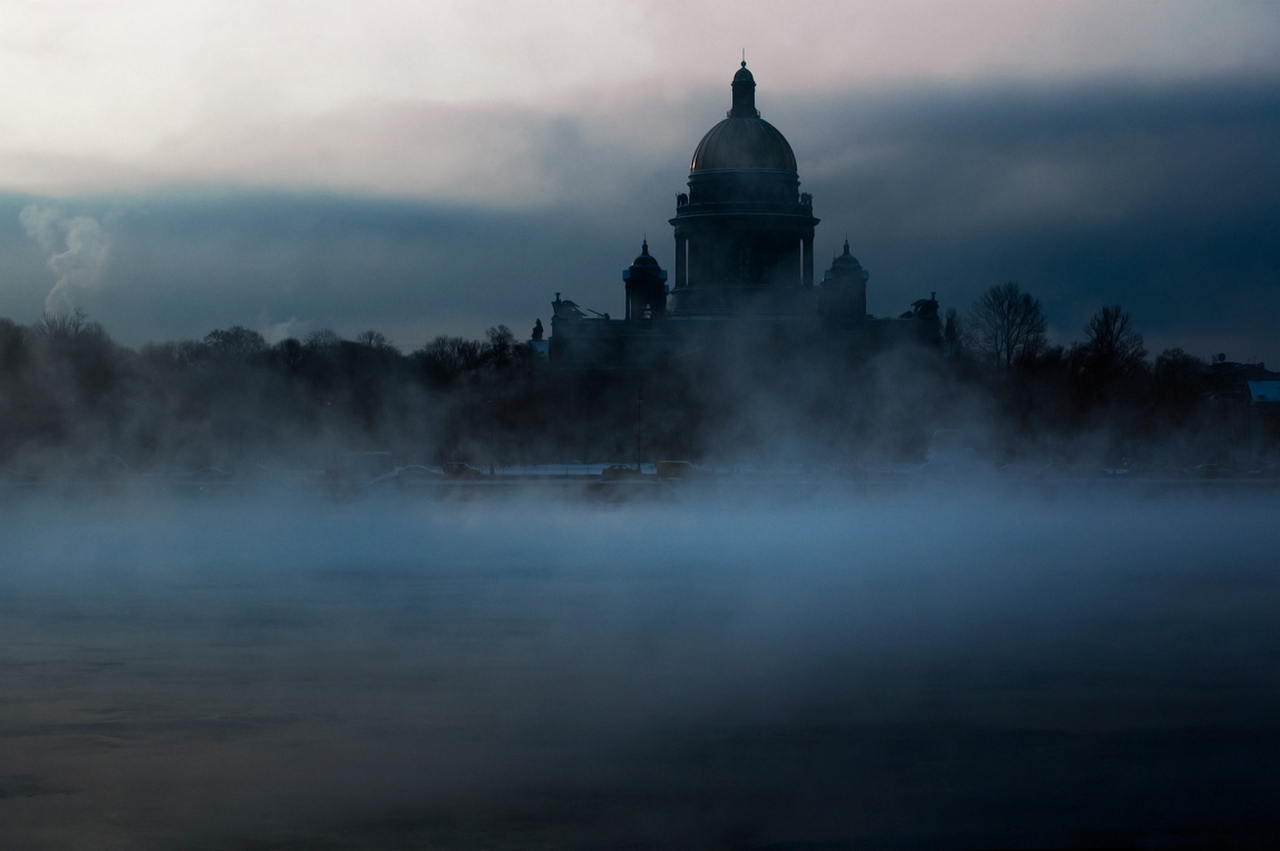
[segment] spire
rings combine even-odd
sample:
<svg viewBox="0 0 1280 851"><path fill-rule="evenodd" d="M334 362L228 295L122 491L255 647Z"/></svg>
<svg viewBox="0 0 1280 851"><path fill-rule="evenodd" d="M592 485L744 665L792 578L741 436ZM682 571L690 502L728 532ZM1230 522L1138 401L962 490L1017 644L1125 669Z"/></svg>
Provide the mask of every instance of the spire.
<svg viewBox="0 0 1280 851"><path fill-rule="evenodd" d="M635 269L638 267L651 268L655 269L658 268L658 261L648 252L647 233L642 243L641 253L635 257L630 268Z"/></svg>
<svg viewBox="0 0 1280 851"><path fill-rule="evenodd" d="M756 86L753 76L746 66L744 58L739 69L734 76L732 83L732 109L728 112L729 117L759 117L759 112L755 109L754 100L754 90Z"/></svg>
<svg viewBox="0 0 1280 851"><path fill-rule="evenodd" d="M835 257L832 262L832 268L837 269L850 268L854 267L861 268L856 258L851 254L849 241L846 234L843 246L843 251L840 255Z"/></svg>

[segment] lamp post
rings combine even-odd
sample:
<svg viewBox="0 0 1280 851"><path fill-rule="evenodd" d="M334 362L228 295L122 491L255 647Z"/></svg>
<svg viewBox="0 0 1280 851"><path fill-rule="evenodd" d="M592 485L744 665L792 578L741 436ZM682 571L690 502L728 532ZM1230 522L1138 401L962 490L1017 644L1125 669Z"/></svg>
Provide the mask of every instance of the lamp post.
<svg viewBox="0 0 1280 851"><path fill-rule="evenodd" d="M495 427L495 415L494 400L490 398L486 400L486 406L488 410L489 440L489 453L490 457L489 474L491 477L495 475L495 462L496 450Z"/></svg>
<svg viewBox="0 0 1280 851"><path fill-rule="evenodd" d="M638 410L637 433L637 473L642 473L642 446L643 424L643 384L638 385Z"/></svg>

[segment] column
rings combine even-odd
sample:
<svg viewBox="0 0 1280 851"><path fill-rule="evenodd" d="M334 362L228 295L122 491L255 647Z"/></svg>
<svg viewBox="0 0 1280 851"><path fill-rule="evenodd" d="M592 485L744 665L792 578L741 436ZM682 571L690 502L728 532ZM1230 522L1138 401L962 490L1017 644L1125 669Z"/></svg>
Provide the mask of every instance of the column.
<svg viewBox="0 0 1280 851"><path fill-rule="evenodd" d="M813 235L810 234L802 238L802 285L805 287L812 287L814 283L813 248Z"/></svg>
<svg viewBox="0 0 1280 851"><path fill-rule="evenodd" d="M687 286L687 268L686 264L687 242L687 237L680 235L676 235L676 242L675 287L680 288Z"/></svg>

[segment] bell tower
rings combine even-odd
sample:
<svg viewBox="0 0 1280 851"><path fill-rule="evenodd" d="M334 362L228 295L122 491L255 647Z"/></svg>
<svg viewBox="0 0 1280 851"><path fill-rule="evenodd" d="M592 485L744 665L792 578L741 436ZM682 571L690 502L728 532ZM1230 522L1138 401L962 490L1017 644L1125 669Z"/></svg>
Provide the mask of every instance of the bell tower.
<svg viewBox="0 0 1280 851"><path fill-rule="evenodd" d="M622 273L626 291L626 306L625 319L631 321L662 318L666 314L667 272L661 269L656 259L649 254L646 239L642 244L641 254L635 258L632 265Z"/></svg>
<svg viewBox="0 0 1280 851"><path fill-rule="evenodd" d="M847 238L844 243L843 253L832 261L832 266L824 274L819 293L819 309L823 316L846 325L866 322L866 283L870 275L850 252Z"/></svg>

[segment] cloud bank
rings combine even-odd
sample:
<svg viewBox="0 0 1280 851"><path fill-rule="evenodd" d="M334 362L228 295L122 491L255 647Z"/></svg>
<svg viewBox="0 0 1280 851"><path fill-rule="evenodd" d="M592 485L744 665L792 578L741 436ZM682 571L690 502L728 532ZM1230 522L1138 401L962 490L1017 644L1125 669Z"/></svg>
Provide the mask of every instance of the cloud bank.
<svg viewBox="0 0 1280 851"><path fill-rule="evenodd" d="M1056 341L1071 342L1098 306L1119 302L1132 314L1154 352L1174 344L1204 356L1224 350L1232 359L1279 362L1280 260L1272 236L1280 222L1280 179L1272 152L1280 146L1280 85L1226 80L1177 85L1100 83L888 88L858 95L786 95L761 73L759 106L796 148L803 188L816 196L819 264L849 235L854 252L870 271L869 308L878 315L895 315L928 291L962 311L984 288L1011 278L1043 300ZM558 291L597 310L620 313L621 274L647 231L654 254L669 269L672 256L667 227L696 140L724 113L726 91L670 103L652 98L584 114L443 107L440 112L386 109L349 124L354 138L435 133L442 146L425 146L413 156L441 160L435 200L390 199L349 192L207 188L67 198L56 209L110 223L114 248L99 289L81 291L82 306L125 343L203 334L227 325L332 327L349 336L374 327L409 349L438 333L478 334L499 321L524 334ZM0 314L32 322L48 294L47 258L21 231L18 216L31 198L9 195L0 214ZM317 157L315 171L357 187L377 161L374 149L355 143ZM277 147L258 146L263 176L305 167L306 123ZM474 168L463 161L479 150Z"/></svg>
<svg viewBox="0 0 1280 851"><path fill-rule="evenodd" d="M450 140L450 123L466 122L469 109L493 110L483 123L500 148L511 131L509 112L590 114L604 105L624 110L641 95L677 102L695 93L716 90L741 49L774 90L792 95L830 95L896 85L981 85L1014 81L1149 80L1173 82L1210 77L1275 76L1280 13L1268 3L1140 4L979 1L962 2L740 2L727 14L722 2L627 1L602 5L581 0L417 3L385 0L352 5L328 0L263 4L245 2L117 0L64 7L5 2L6 31L0 46L0 95L8 107L0 118L0 189L46 194L144 190L162 185L231 182L436 197L441 174L490 159L490 144L471 150ZM282 143L294 143L298 157L281 170L269 165ZM331 154L351 148L371 161L334 167ZM400 132L380 131L378 115L393 112ZM475 200L494 200L486 187L471 186ZM440 158L419 154L440 146Z"/></svg>

